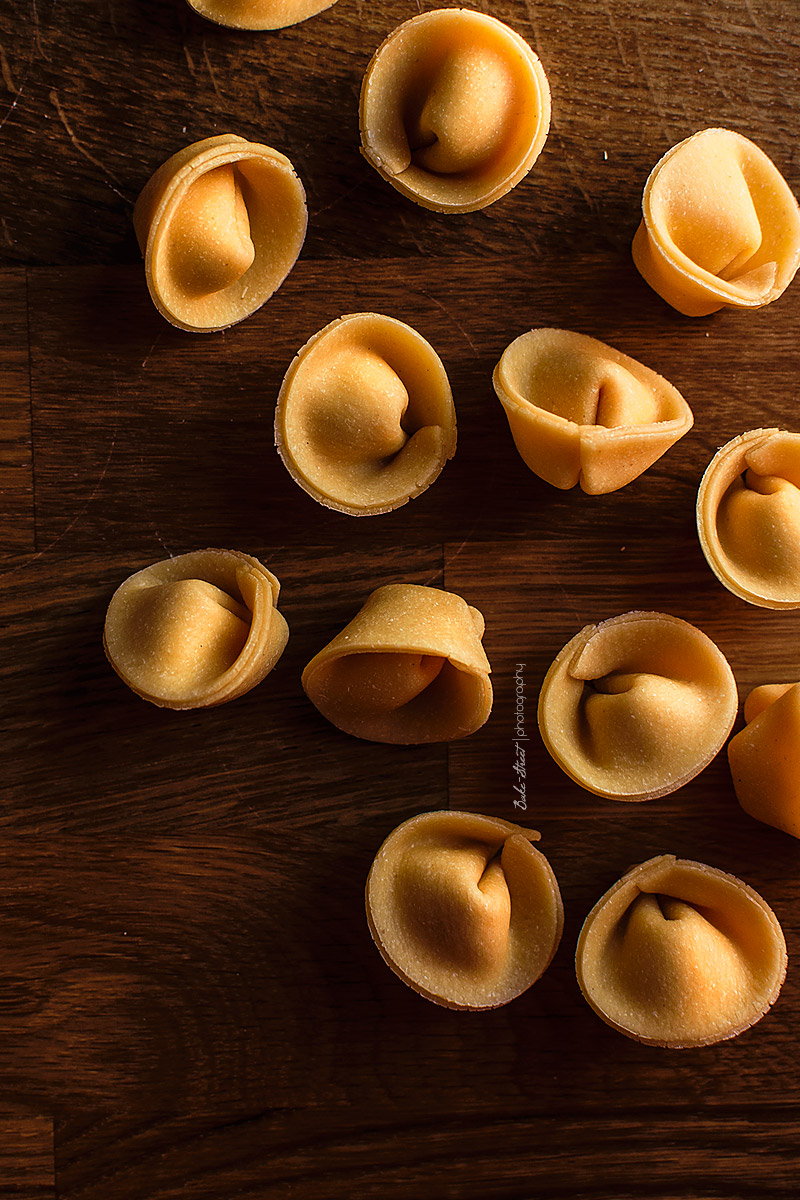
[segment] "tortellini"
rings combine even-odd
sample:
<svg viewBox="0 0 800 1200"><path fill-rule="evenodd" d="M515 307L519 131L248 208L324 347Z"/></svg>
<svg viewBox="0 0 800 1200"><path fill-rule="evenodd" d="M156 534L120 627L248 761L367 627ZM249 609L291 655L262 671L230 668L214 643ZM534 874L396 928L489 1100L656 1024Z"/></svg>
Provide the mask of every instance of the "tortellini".
<svg viewBox="0 0 800 1200"><path fill-rule="evenodd" d="M229 327L255 312L281 285L299 255L306 233L307 213L304 189L288 158L276 150L227 133L194 143L171 157L152 177L137 200L133 218L139 245L144 256L147 285L158 311L174 325L191 332L212 332Z"/></svg>
<svg viewBox="0 0 800 1200"><path fill-rule="evenodd" d="M702 863L661 855L633 868L601 898L587 918L577 942L576 967L579 986L590 1006L608 1025L638 1042L678 1049L712 1044L738 1035L761 1019L777 998L785 976L787 960L785 940L778 919L763 899L743 881Z"/></svg>
<svg viewBox="0 0 800 1200"><path fill-rule="evenodd" d="M188 0L189 5L201 16L220 25L247 30L270 30L284 28L301 22L329 8L336 0Z"/></svg>
<svg viewBox="0 0 800 1200"><path fill-rule="evenodd" d="M485 624L481 613L455 594L430 587L408 584L389 584L374 591L354 619L306 666L301 681L310 700L331 723L353 736L377 742L411 744L455 740L471 734L486 722L492 707L491 669L481 642Z"/></svg>
<svg viewBox="0 0 800 1200"><path fill-rule="evenodd" d="M697 523L700 542L705 558L719 580L734 594L754 605L774 609L800 608L800 435L776 429L756 429L738 436L720 449L703 475L697 499Z"/></svg>
<svg viewBox="0 0 800 1200"><path fill-rule="evenodd" d="M277 607L280 585L276 577L256 559L242 552L209 549L181 555L152 565L131 575L115 592L108 607L104 633L104 650L114 670L136 694L156 705L177 710L216 706L243 695L263 680L279 660L288 640L288 625Z"/></svg>
<svg viewBox="0 0 800 1200"><path fill-rule="evenodd" d="M521 457L534 473L557 488L568 489L579 483L584 492L595 494L614 492L639 476L693 426L693 415L686 401L674 387L655 372L594 338L561 329L541 328L521 335L506 348L494 372L493 382Z"/></svg>
<svg viewBox="0 0 800 1200"><path fill-rule="evenodd" d="M623 801L642 801L672 793L697 775L718 754L733 724L738 706L737 688L728 662L713 642L701 630L673 616L655 612L631 612L584 628L561 650L548 671L541 688L538 713L540 730L546 747L559 766L579 785L598 795Z"/></svg>
<svg viewBox="0 0 800 1200"><path fill-rule="evenodd" d="M689 317L705 315L726 307L755 309L776 300L791 282L800 264L800 210L785 180L764 152L741 134L726 129L712 128L701 131L673 147L656 165L646 183L642 200L643 219L633 241L633 260L645 280L669 304Z"/></svg>
<svg viewBox="0 0 800 1200"><path fill-rule="evenodd" d="M748 694L744 710L746 727L733 737L728 746L728 758L735 790L741 807L756 819L800 839L800 683L761 685Z"/></svg>
<svg viewBox="0 0 800 1200"><path fill-rule="evenodd" d="M524 178L541 152L550 124L550 89L538 56L517 33L493 17L465 9L439 9L418 15L396 28L377 50L368 67L361 90L360 123L363 155L382 177L406 197L427 208L443 212L468 212L483 208L502 197Z"/></svg>
<svg viewBox="0 0 800 1200"><path fill-rule="evenodd" d="M508 1003L540 979L556 952L563 928L563 907L556 878L546 858L532 845L541 835L499 819L456 811L425 813L403 823L385 840L373 863L365 890L369 929L384 960L403 981L430 1001L455 1009L488 1009Z"/></svg>
<svg viewBox="0 0 800 1200"><path fill-rule="evenodd" d="M345 315L324 327L301 348L289 368L280 391L275 416L275 439L280 455L295 481L320 504L354 516L376 515L397 508L424 491L436 479L456 448L456 419L451 389L443 363L430 345L417 331L400 321L374 312Z"/></svg>

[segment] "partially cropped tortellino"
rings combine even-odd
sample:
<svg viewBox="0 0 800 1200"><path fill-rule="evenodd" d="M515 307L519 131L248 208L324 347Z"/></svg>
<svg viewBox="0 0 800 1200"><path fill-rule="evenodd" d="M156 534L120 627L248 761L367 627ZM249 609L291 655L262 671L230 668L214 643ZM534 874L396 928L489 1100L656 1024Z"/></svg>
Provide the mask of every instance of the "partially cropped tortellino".
<svg viewBox="0 0 800 1200"><path fill-rule="evenodd" d="M679 618L656 612L630 612L583 629L557 655L542 684L538 711L539 727L547 749L561 768L579 785L600 796L623 801L642 801L672 793L696 776L717 755L733 725L739 703L731 667L717 646L700 630Z"/></svg>
<svg viewBox="0 0 800 1200"><path fill-rule="evenodd" d="M563 907L557 880L546 858L533 845L540 833L494 818L454 810L421 814L403 823L384 841L372 865L366 888L366 911L371 934L386 963L407 984L427 999L450 1008L480 1010L504 1005L522 993L540 978L556 953L563 927Z"/></svg>
<svg viewBox="0 0 800 1200"><path fill-rule="evenodd" d="M294 480L320 504L353 516L370 516L393 510L419 495L436 479L456 448L456 415L446 370L432 346L417 331L400 321L374 312L345 315L324 327L303 346L291 364L282 385L276 407L275 438L279 453Z"/></svg>
<svg viewBox="0 0 800 1200"><path fill-rule="evenodd" d="M675 145L656 165L646 183L642 200L643 218L633 242L633 258L638 269L650 286L675 309L689 316L706 315L726 306L736 308L757 308L776 300L791 282L800 264L800 213L796 199L774 164L758 146L734 131L710 127Z"/></svg>
<svg viewBox="0 0 800 1200"><path fill-rule="evenodd" d="M295 263L305 239L307 214L304 188L288 158L276 150L228 133L198 141L177 153L158 169L140 194L134 210L134 227L144 259L148 289L159 312L175 326L191 332L212 332L233 325L256 311L279 287Z"/></svg>
<svg viewBox="0 0 800 1200"><path fill-rule="evenodd" d="M270 30L284 28L301 22L329 8L336 0L188 0L189 5L201 16L220 25L247 30Z"/></svg>
<svg viewBox="0 0 800 1200"><path fill-rule="evenodd" d="M738 1035L761 1019L778 997L786 972L787 958L785 940L778 919L760 895L738 878L701 863L663 854L631 869L599 900L585 921L577 944L576 971L582 994L597 1014L614 1029L641 1043L679 1049L709 1045Z"/></svg>
<svg viewBox="0 0 800 1200"><path fill-rule="evenodd" d="M493 203L519 183L533 166L545 143L550 123L550 89L538 56L516 32L491 16L465 9L440 9L419 14L396 28L379 47L366 70L361 92L360 113L362 153L379 174L405 196L427 208L443 212L471 212Z"/></svg>
<svg viewBox="0 0 800 1200"><path fill-rule="evenodd" d="M265 678L279 660L288 640L288 625L277 607L280 584L276 577L256 559L242 552L209 549L181 555L152 565L130 576L115 592L108 607L104 633L104 650L114 670L136 694L156 705L177 710L216 706L245 694Z"/></svg>
<svg viewBox="0 0 800 1200"><path fill-rule="evenodd" d="M374 591L354 619L312 659L303 672L302 684L310 700L331 723L352 736L383 743L410 744L455 740L467 736L484 724L490 714L493 696L489 675L491 669L482 645L484 622L481 613L455 594L430 587L410 584L389 584Z"/></svg>
<svg viewBox="0 0 800 1200"><path fill-rule="evenodd" d="M507 347L494 371L493 384L506 414L517 449L528 467L538 476L559 489L568 489L578 484L589 494L609 493L625 486L647 469L693 426L693 414L682 395L660 375L611 347L591 337L562 329L540 328L521 335Z"/></svg>
<svg viewBox="0 0 800 1200"><path fill-rule="evenodd" d="M747 726L733 737L728 746L728 757L735 791L742 808L756 819L800 839L800 682L758 686L748 696L743 710Z"/></svg>
<svg viewBox="0 0 800 1200"><path fill-rule="evenodd" d="M734 594L753 605L774 609L800 608L800 434L774 429L756 429L738 436L720 449L703 475L697 499L697 526L702 551L718 579Z"/></svg>

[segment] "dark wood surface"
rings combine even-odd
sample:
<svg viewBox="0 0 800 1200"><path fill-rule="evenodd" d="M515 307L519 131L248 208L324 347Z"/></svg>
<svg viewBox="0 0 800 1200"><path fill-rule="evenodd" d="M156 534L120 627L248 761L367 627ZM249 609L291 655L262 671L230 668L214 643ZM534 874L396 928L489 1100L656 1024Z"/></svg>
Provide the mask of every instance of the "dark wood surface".
<svg viewBox="0 0 800 1200"><path fill-rule="evenodd" d="M689 320L668 309L638 278L628 254L647 171L672 143L707 125L729 125L756 140L800 191L800 9L784 0L506 0L476 6L510 22L540 53L553 90L553 129L531 177L485 213L449 218L415 208L382 183L357 153L357 98L362 72L377 43L419 4L344 0L305 24L270 35L229 32L197 19L180 0L5 0L0 11L0 497L0 701L0 1195L26 1200L204 1200L372 1197L664 1200L796 1197L800 1119L800 844L749 819L736 804L724 756L678 794L637 806L591 798L557 771L537 739L535 712L539 683L554 654L583 624L636 607L660 608L701 625L727 653L742 691L765 679L800 679L800 616L752 609L725 592L702 561L693 526L698 479L717 446L748 427L797 427L799 283L766 311ZM455 1014L422 1001L388 972L370 941L363 913L363 884L376 847L398 822L424 809L467 808L513 819L512 674L523 663L532 772L524 820L540 829L566 901L565 937L550 971L529 994L496 1013ZM572 960L577 932L591 904L629 865L662 851L700 859L745 877L774 906L788 937L790 973L773 1013L733 1043L673 1053L637 1045L606 1029L579 997ZM291 482L272 448L272 413L279 383L296 348L335 315L369 309L407 319L438 348L454 384L460 449L432 490L397 513L359 522L321 509ZM230 129L288 152L307 186L311 226L300 262L277 296L250 320L222 335L196 338L168 327L150 305L129 218L134 198L154 168L185 142ZM484 611L497 701L488 725L460 744L405 748L361 744L330 727L303 697L300 670L377 585L398 579L450 587ZM136 567L207 544L251 551L279 575L291 642L274 673L247 697L210 712L164 713L129 694L106 665L99 637L110 592ZM489 377L504 345L527 328L550 323L593 334L659 370L688 397L696 428L640 480L608 498L556 492L533 478L516 455Z"/></svg>

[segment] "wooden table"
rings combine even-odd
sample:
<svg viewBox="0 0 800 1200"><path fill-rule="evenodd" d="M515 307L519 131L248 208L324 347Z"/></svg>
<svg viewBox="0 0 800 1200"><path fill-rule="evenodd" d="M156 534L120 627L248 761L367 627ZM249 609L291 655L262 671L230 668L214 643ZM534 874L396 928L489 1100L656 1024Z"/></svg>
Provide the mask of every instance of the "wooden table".
<svg viewBox="0 0 800 1200"><path fill-rule="evenodd" d="M628 251L648 170L670 145L706 125L730 126L758 141L797 191L800 186L800 9L785 0L507 0L477 6L507 21L537 49L553 87L553 126L530 178L494 207L462 218L431 214L398 197L358 155L357 100L362 72L379 41L420 4L345 0L305 24L273 34L232 33L196 18L180 0L5 0L0 15L0 237L3 548L1 587L3 704L0 828L0 1197L94 1200L566 1197L622 1200L796 1196L798 1189L800 855L797 842L748 818L736 804L724 755L678 794L633 807L583 793L550 762L535 733L535 695L552 656L583 624L634 608L657 608L698 623L727 653L743 692L764 679L800 679L799 616L750 608L721 588L703 561L694 532L695 488L715 448L745 428L797 427L800 284L764 311L684 319L657 298L635 272ZM466 808L514 819L511 691L516 663L524 663L534 783L525 819L537 826L564 893L567 928L554 964L533 991L496 1013L456 1014L421 1000L386 969L368 937L361 895L372 855L394 825L423 809ZM775 1011L737 1041L680 1053L639 1046L602 1025L581 999L572 969L575 938L589 907L629 865L663 851L698 859L745 877L774 907L788 936L790 971ZM407 508L362 522L323 510L292 483L273 450L272 415L277 389L294 351L327 320L362 309L406 319L435 344L449 370L458 409L460 451L433 488ZM196 337L171 329L150 305L130 221L132 202L153 169L184 143L226 130L264 141L290 155L308 190L311 225L301 260L278 295L251 319L223 335ZM398 579L457 590L485 613L497 702L486 728L463 742L405 749L355 742L326 723L301 693L300 669L378 585ZM257 554L279 575L291 642L274 675L244 698L216 710L172 714L140 702L110 671L100 646L104 612L114 586L143 564L210 544ZM557 492L532 477L516 455L489 376L506 343L532 325L558 325L595 335L659 370L687 396L696 428L636 483L609 497Z"/></svg>

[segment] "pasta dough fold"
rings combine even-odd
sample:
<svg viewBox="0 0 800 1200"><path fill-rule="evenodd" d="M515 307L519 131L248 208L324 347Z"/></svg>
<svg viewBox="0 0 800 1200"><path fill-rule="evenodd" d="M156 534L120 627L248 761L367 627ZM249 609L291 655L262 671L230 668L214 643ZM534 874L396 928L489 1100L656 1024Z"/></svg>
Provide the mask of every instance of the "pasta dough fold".
<svg viewBox="0 0 800 1200"><path fill-rule="evenodd" d="M505 1004L526 990L543 974L555 954L563 928L563 907L557 882L547 859L530 843L539 840L539 833L495 818L453 811L426 813L404 822L384 841L372 865L366 887L367 919L372 936L387 965L407 984L429 1000L454 1009L486 1009Z"/></svg>
<svg viewBox="0 0 800 1200"><path fill-rule="evenodd" d="M743 809L756 819L800 839L800 683L761 685L749 693L744 710L746 727L733 737L728 746L728 758L736 794Z"/></svg>
<svg viewBox="0 0 800 1200"><path fill-rule="evenodd" d="M277 578L254 557L235 551L211 549L189 553L151 565L128 578L113 595L107 613L104 632L104 650L114 670L135 693L157 706L184 709L215 706L241 696L263 680L279 659L288 640L288 626L276 607L280 588Z"/></svg>
<svg viewBox="0 0 800 1200"><path fill-rule="evenodd" d="M453 740L468 736L486 722L492 707L491 669L481 643L484 627L483 616L457 595L434 588L408 584L390 584L375 590L356 616L305 668L301 681L310 700L330 722L346 733L371 741L406 744Z"/></svg>
<svg viewBox="0 0 800 1200"><path fill-rule="evenodd" d="M702 478L697 500L697 525L701 548L710 567L726 588L752 605L774 609L800 608L800 435L776 429L759 429L746 432L720 448Z"/></svg>
<svg viewBox="0 0 800 1200"><path fill-rule="evenodd" d="M440 212L470 212L493 203L519 183L533 166L546 140L550 121L550 90L539 58L516 32L495 18L466 9L442 9L422 13L397 27L377 50L367 69L361 90L360 117L362 152L373 167L402 194L423 206Z"/></svg>
<svg viewBox="0 0 800 1200"><path fill-rule="evenodd" d="M643 219L633 240L633 257L638 270L653 289L678 311L690 316L706 315L724 307L757 308L776 300L791 282L800 264L800 209L785 180L765 153L747 138L728 129L712 128L697 133L673 147L654 167L643 191Z"/></svg>
<svg viewBox="0 0 800 1200"><path fill-rule="evenodd" d="M254 30L270 30L284 28L301 22L329 8L337 0L187 0L191 8L208 20L221 25L239 29Z"/></svg>
<svg viewBox="0 0 800 1200"><path fill-rule="evenodd" d="M345 315L324 327L298 352L285 377L276 406L275 439L281 458L295 481L321 505L355 516L376 515L397 508L424 491L436 479L456 448L456 418L450 386L444 366L432 346L411 327L395 319L374 312Z"/></svg>
<svg viewBox="0 0 800 1200"><path fill-rule="evenodd" d="M540 732L551 756L576 783L599 796L625 801L641 801L669 794L694 778L717 755L733 725L738 705L736 685L730 667L721 652L703 632L678 618L656 612L631 612L585 628L564 647L552 664L541 687L538 712Z"/></svg>
<svg viewBox="0 0 800 1200"><path fill-rule="evenodd" d="M787 957L784 937L776 916L762 898L743 881L705 864L663 855L632 868L599 900L584 923L577 945L576 969L579 986L587 1002L606 1023L630 1038L648 1044L680 1049L712 1044L738 1035L761 1019L776 1000L785 977Z"/></svg>
<svg viewBox="0 0 800 1200"><path fill-rule="evenodd" d="M686 401L670 383L637 361L591 337L564 330L543 328L521 335L506 348L493 373L494 388L504 408L517 449L528 467L538 476L559 489L568 489L578 484L589 494L609 493L626 485L648 468L693 426L693 415Z"/></svg>
<svg viewBox="0 0 800 1200"><path fill-rule="evenodd" d="M174 325L191 332L213 332L234 324L255 312L279 287L295 263L305 238L307 219L305 191L288 158L273 149L228 133L194 143L171 157L150 179L134 207L134 227L144 259L147 285L158 311Z"/></svg>

